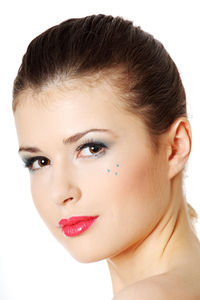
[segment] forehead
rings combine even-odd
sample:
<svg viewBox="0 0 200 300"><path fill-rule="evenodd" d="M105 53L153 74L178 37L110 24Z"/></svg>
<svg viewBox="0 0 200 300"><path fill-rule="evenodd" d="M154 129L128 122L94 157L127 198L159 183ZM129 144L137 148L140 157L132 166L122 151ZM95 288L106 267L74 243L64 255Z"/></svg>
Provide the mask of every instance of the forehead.
<svg viewBox="0 0 200 300"><path fill-rule="evenodd" d="M43 86L36 88L27 88L21 92L19 94L14 101L15 102L14 107L15 107L14 112L20 107L27 107L27 103L31 105L33 110L34 106L38 108L50 108L55 106L56 102L62 99L69 102L71 100L76 101L80 100L80 104L84 104L84 102L90 101L90 104L94 104L96 102L101 98L101 104L105 106L105 105L112 106L117 109L124 109L124 103L120 97L120 94L117 92L115 87L113 86L106 80L96 74L95 78L88 77L78 78L66 80L55 79L48 83ZM95 95L96 97L90 98Z"/></svg>
<svg viewBox="0 0 200 300"><path fill-rule="evenodd" d="M88 114L96 115L100 116L104 114L113 117L115 114L120 119L124 117L127 119L134 119L140 122L144 127L144 124L138 116L129 110L127 110L127 100L126 102L127 95L122 95L121 90L116 84L116 78L107 77L97 74L95 74L93 79L91 76L72 79L62 81L59 79L49 83L39 88L35 89L28 88L19 94L16 100L17 104L15 112L15 115L26 111L32 114L37 111L37 113L41 112L56 111L56 109L68 106L68 111L73 110L80 113L83 112L87 115ZM115 81L113 85L113 80Z"/></svg>
<svg viewBox="0 0 200 300"><path fill-rule="evenodd" d="M119 98L124 99L129 97L128 86L128 81L127 70L123 66L119 67L113 67L109 68L91 72L87 74L76 75L70 74L66 76L66 74L58 74L53 77L43 84L38 87L34 87L32 88L28 87L21 91L16 96L13 101L13 112L15 112L17 108L22 102L24 106L23 100L29 98L29 103L32 98L34 103L38 100L40 100L36 102L44 103L56 90L60 92L68 93L74 91L86 91L93 88L106 91L106 90L115 95L118 101L115 101L115 106L120 105L123 109L126 101L119 101ZM51 103L53 102L52 97L51 97Z"/></svg>
<svg viewBox="0 0 200 300"><path fill-rule="evenodd" d="M123 107L123 101L121 101L119 96L106 81L95 81L88 84L83 80L75 80L66 82L58 85L52 84L40 90L34 90L28 89L21 94L18 99L19 103L15 112L15 120L19 139L22 144L27 142L33 143L37 140L41 139L44 134L49 135L50 134L60 140L65 136L69 136L75 133L92 128L107 128L116 131L117 135L122 136L126 133L127 137L133 138L137 131L140 136L146 138L147 134L146 128L142 120L132 113L126 111Z"/></svg>

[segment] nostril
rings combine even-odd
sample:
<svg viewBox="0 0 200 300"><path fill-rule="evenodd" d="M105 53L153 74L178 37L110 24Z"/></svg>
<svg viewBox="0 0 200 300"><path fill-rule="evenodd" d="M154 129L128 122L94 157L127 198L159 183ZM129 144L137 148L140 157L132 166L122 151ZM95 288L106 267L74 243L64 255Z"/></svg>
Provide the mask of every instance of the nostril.
<svg viewBox="0 0 200 300"><path fill-rule="evenodd" d="M73 200L72 196L71 198L66 199L62 202L65 203L69 200Z"/></svg>

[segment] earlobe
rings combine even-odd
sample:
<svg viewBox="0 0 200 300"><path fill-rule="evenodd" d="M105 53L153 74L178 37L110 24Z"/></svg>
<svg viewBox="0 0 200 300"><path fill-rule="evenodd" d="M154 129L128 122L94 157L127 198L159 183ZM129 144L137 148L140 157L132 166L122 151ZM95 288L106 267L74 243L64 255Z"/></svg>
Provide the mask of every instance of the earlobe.
<svg viewBox="0 0 200 300"><path fill-rule="evenodd" d="M177 119L172 125L169 131L169 137L170 145L168 154L169 172L169 179L173 178L176 175L183 170L184 167L189 156L190 155L192 142L191 143L192 138L191 127L189 122L187 118L182 117L182 118Z"/></svg>

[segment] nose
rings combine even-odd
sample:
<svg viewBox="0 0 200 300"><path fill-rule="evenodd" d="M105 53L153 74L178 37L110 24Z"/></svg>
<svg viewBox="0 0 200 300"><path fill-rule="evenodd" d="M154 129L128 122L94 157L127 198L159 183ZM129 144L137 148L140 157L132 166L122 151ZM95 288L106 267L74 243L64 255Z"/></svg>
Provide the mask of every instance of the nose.
<svg viewBox="0 0 200 300"><path fill-rule="evenodd" d="M51 193L49 194L51 201L52 201L58 205L70 205L70 203L75 203L80 199L81 195L81 194L80 190L76 184L74 179L70 176L66 170L62 171L60 170L53 173L50 187L49 191Z"/></svg>

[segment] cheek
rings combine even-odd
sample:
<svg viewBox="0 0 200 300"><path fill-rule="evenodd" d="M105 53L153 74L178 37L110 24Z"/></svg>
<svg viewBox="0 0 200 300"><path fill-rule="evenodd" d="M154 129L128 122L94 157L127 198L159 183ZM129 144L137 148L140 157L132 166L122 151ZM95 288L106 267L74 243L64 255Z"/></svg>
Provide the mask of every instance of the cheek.
<svg viewBox="0 0 200 300"><path fill-rule="evenodd" d="M44 178L44 177L36 175L33 175L32 179L31 177L31 192L33 201L36 208L38 212L41 217L45 222L47 225L55 222L56 221L52 218L57 215L57 209L58 209L51 199L48 198L48 193L49 185Z"/></svg>
<svg viewBox="0 0 200 300"><path fill-rule="evenodd" d="M135 228L135 232L141 233L141 231L148 230L153 227L162 214L166 204L164 197L162 197L164 183L160 169L156 166L156 162L149 158L131 161L120 163L117 177L113 172L109 174L104 182L106 184L102 188L104 191L107 199L104 203L104 213L108 215L113 220L117 229L120 219L126 227L126 229L131 228Z"/></svg>
<svg viewBox="0 0 200 300"><path fill-rule="evenodd" d="M133 196L133 200L136 204L140 204L142 200L143 201L148 201L152 196L155 192L156 182L156 168L152 166L152 165L151 161L145 160L146 161L139 160L136 162L130 163L123 174L122 182L120 192L125 192L128 197L129 194Z"/></svg>
<svg viewBox="0 0 200 300"><path fill-rule="evenodd" d="M157 177L157 169L153 165L151 160L143 159L137 159L137 160L125 162L121 162L118 167L113 168L109 174L105 174L105 178L102 181L108 195L111 194L117 199L121 199L123 202L127 199L132 198L132 202L136 204L140 200L147 201L152 195L156 193Z"/></svg>

